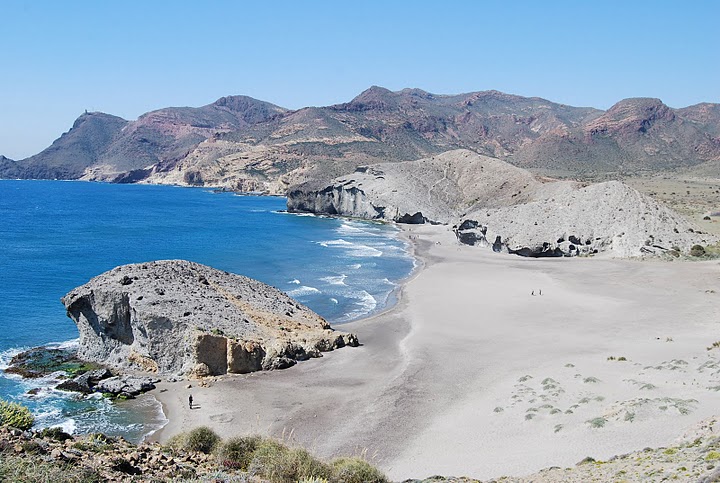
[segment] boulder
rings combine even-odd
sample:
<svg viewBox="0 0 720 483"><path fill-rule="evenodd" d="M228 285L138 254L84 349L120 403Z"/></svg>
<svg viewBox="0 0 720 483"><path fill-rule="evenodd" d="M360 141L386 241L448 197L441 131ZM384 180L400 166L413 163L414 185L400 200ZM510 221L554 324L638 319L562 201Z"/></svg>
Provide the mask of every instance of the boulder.
<svg viewBox="0 0 720 483"><path fill-rule="evenodd" d="M67 294L62 300L69 316L77 324L80 334L78 357L83 360L98 362L121 371L129 369L174 376L185 374L197 377L289 367L295 361L320 356L320 352L358 344L356 336L336 331L321 317L275 288L254 280L188 261L166 260L118 267L98 276ZM117 384L114 379L102 381L104 386ZM133 392L122 389L112 389L105 392Z"/></svg>
<svg viewBox="0 0 720 483"><path fill-rule="evenodd" d="M158 379L147 377L141 377L129 375L116 376L105 379L99 382L96 387L99 392L108 393L115 395L124 395L133 397L155 388L155 383L159 382Z"/></svg>
<svg viewBox="0 0 720 483"><path fill-rule="evenodd" d="M107 369L99 369L86 372L72 379L63 382L55 388L59 390L79 392L87 394L92 393L95 385L99 382L112 376L112 373Z"/></svg>

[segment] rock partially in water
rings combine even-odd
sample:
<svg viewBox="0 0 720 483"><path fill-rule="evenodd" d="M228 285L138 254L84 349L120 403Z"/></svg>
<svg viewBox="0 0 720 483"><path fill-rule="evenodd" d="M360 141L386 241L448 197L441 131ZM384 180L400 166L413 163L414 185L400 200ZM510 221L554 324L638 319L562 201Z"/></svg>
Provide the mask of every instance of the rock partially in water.
<svg viewBox="0 0 720 483"><path fill-rule="evenodd" d="M93 392L96 385L103 380L112 377L112 373L108 369L105 368L89 371L74 378L63 382L55 388L59 390L78 392L89 394Z"/></svg>
<svg viewBox="0 0 720 483"><path fill-rule="evenodd" d="M115 396L122 396L130 398L134 397L142 393L155 389L155 385L160 379L145 377L141 377L129 375L123 375L104 379L97 384L96 389L97 391L111 394Z"/></svg>
<svg viewBox="0 0 720 483"><path fill-rule="evenodd" d="M98 364L92 363L78 358L77 351L73 349L68 349L54 348L41 346L33 348L16 355L11 359L9 367L4 371L7 373L16 374L26 378L40 378L58 372L64 372L69 376L73 376L101 368Z"/></svg>
<svg viewBox="0 0 720 483"><path fill-rule="evenodd" d="M299 360L321 356L321 352L358 344L357 336L334 331L324 319L275 288L254 280L188 261L171 260L121 266L102 274L62 298L68 314L77 324L80 334L79 358L122 370L135 369L169 375L209 376L289 367Z"/></svg>

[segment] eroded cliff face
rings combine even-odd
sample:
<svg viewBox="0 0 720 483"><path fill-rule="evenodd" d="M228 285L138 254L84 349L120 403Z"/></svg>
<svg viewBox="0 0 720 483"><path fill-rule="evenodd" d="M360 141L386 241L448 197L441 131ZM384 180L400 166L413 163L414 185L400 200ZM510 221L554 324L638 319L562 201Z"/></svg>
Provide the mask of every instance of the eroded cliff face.
<svg viewBox="0 0 720 483"><path fill-rule="evenodd" d="M298 187L289 192L287 205L290 212L302 212L349 216L371 220L384 219L385 215L385 207L377 207L370 201L364 191L350 182L341 182L318 190L306 189Z"/></svg>
<svg viewBox="0 0 720 483"><path fill-rule="evenodd" d="M171 260L121 266L92 279L88 283L73 290L62 299L69 317L77 324L80 334L79 358L121 369L131 368L164 374L184 374L203 376L285 368L310 357L320 357L322 352L349 345L358 346L355 335L335 332L324 319L278 290L255 280L221 271L188 261Z"/></svg>

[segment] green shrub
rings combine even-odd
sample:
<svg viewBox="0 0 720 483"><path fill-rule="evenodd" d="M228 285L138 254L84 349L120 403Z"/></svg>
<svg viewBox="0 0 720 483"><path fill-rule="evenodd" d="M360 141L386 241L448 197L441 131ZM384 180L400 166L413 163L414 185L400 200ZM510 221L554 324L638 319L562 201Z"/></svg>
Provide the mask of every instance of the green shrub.
<svg viewBox="0 0 720 483"><path fill-rule="evenodd" d="M364 460L360 458L339 458L332 462L333 473L330 481L340 483L386 483L389 481L384 474Z"/></svg>
<svg viewBox="0 0 720 483"><path fill-rule="evenodd" d="M65 432L59 427L52 427L48 428L45 428L38 432L38 437L43 438L48 438L52 440L59 441L63 442L69 439L73 439L71 435Z"/></svg>
<svg viewBox="0 0 720 483"><path fill-rule="evenodd" d="M237 469L246 470L251 462L254 452L262 440L259 436L248 436L246 437L240 437L230 438L219 446L217 450L217 455L220 462L223 466L230 467Z"/></svg>
<svg viewBox="0 0 720 483"><path fill-rule="evenodd" d="M703 246L699 245L696 244L691 247L690 251L690 255L694 257L700 257L704 255L705 255L705 250Z"/></svg>
<svg viewBox="0 0 720 483"><path fill-rule="evenodd" d="M31 483L42 482L65 483L99 483L105 480L95 471L80 465L73 465L56 462L46 462L36 456L27 456L4 454L0 460L0 481Z"/></svg>
<svg viewBox="0 0 720 483"><path fill-rule="evenodd" d="M113 439L101 433L91 433L74 442L72 445L73 448L84 451L90 451L96 453L103 453L111 451L115 448Z"/></svg>
<svg viewBox="0 0 720 483"><path fill-rule="evenodd" d="M0 426L10 426L22 430L27 430L31 428L34 423L34 418L29 409L26 407L20 404L9 402L0 399Z"/></svg>
<svg viewBox="0 0 720 483"><path fill-rule="evenodd" d="M308 452L301 448L289 448L274 440L264 439L258 444L248 468L248 472L277 483L293 483L304 478L321 478L326 479L331 476L331 470L329 466L316 459Z"/></svg>
<svg viewBox="0 0 720 483"><path fill-rule="evenodd" d="M211 429L205 426L201 426L188 432L184 448L187 450L196 451L208 454L211 453L221 440L219 436Z"/></svg>
<svg viewBox="0 0 720 483"><path fill-rule="evenodd" d="M181 433L174 436L167 441L165 448L169 450L181 450L202 452L208 454L212 452L217 446L221 442L221 438L210 428L202 426L185 433Z"/></svg>

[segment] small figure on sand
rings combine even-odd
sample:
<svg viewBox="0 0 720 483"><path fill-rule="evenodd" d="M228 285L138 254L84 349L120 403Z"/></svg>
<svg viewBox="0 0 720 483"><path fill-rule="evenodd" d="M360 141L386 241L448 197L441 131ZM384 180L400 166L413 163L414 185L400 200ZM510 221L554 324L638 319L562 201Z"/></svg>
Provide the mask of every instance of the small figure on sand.
<svg viewBox="0 0 720 483"><path fill-rule="evenodd" d="M534 291L535 290L531 291L531 295L534 296L535 294L534 295Z"/></svg>
<svg viewBox="0 0 720 483"><path fill-rule="evenodd" d="M192 409L193 409L193 399L192 395L189 395L189 399L188 397L189 403L189 408Z"/></svg>
<svg viewBox="0 0 720 483"><path fill-rule="evenodd" d="M539 293L539 295L542 296L542 291L540 288Z"/></svg>

